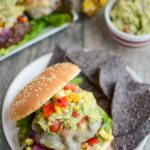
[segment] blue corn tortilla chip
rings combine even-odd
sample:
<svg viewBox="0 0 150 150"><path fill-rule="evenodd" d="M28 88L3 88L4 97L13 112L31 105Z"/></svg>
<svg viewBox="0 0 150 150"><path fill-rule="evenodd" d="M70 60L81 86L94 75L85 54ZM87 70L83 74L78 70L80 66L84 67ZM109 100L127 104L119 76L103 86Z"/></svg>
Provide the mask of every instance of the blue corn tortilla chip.
<svg viewBox="0 0 150 150"><path fill-rule="evenodd" d="M66 51L61 48L62 47L57 46L54 50L52 57L50 60L49 64L46 66L48 67L57 63L65 62L66 60Z"/></svg>
<svg viewBox="0 0 150 150"><path fill-rule="evenodd" d="M112 105L112 109L113 129L113 135L117 136L121 136L129 134L134 132L148 120L150 116L150 85L146 84L143 84L132 81L130 79L126 78L122 78L117 82L114 94Z"/></svg>
<svg viewBox="0 0 150 150"><path fill-rule="evenodd" d="M63 62L68 61L67 58L67 54L74 53L75 52L82 51L82 49L77 47L73 47L65 50L58 46L56 46L56 48L54 50L53 55L48 65L49 66L53 65L54 64Z"/></svg>
<svg viewBox="0 0 150 150"><path fill-rule="evenodd" d="M53 65L54 64L64 62L66 58L66 54L65 50L64 50L61 48L57 46L54 50L53 55L48 65L49 66Z"/></svg>
<svg viewBox="0 0 150 150"><path fill-rule="evenodd" d="M150 132L150 118L145 122L144 123L144 124L138 128L137 129L135 132L131 133L128 134L123 136L117 137L116 136L113 142L115 149L116 150L134 150L140 143Z"/></svg>
<svg viewBox="0 0 150 150"><path fill-rule="evenodd" d="M104 62L101 64L100 65L99 80L99 84L103 92L106 96L108 99L112 99L114 91L115 86L119 78L123 77L127 77L130 78L130 77L125 68L126 68L126 66L124 62L120 56L114 56L112 57L108 60Z"/></svg>
<svg viewBox="0 0 150 150"><path fill-rule="evenodd" d="M110 59L110 58L115 55L112 53L108 53L105 51L90 51L86 52L83 52L71 53L67 55L69 60L74 63L78 65L82 70L84 74L93 84L99 88L99 67L101 63L105 62L105 61Z"/></svg>

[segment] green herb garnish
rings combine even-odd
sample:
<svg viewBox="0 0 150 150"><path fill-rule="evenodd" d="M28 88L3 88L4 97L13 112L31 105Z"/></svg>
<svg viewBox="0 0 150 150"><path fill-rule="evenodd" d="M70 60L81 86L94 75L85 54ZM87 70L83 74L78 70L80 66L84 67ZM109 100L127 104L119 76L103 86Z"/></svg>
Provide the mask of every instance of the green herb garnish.
<svg viewBox="0 0 150 150"><path fill-rule="evenodd" d="M80 77L77 77L75 78L69 82L69 83L78 85L82 83L83 81L84 80Z"/></svg>

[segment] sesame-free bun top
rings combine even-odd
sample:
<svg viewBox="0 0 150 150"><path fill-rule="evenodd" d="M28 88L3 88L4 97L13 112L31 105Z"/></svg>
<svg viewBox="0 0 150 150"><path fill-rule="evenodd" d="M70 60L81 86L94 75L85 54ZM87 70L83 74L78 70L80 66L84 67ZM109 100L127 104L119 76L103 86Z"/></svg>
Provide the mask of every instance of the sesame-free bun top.
<svg viewBox="0 0 150 150"><path fill-rule="evenodd" d="M54 95L61 89L71 80L75 77L80 73L80 71L79 67L71 63L66 62L64 63L59 63L54 65L50 67L44 71L38 76L35 78L20 91L13 100L10 106L9 111L9 115L11 120L15 120L16 121L21 119L29 115L34 112L38 109L44 104Z"/></svg>

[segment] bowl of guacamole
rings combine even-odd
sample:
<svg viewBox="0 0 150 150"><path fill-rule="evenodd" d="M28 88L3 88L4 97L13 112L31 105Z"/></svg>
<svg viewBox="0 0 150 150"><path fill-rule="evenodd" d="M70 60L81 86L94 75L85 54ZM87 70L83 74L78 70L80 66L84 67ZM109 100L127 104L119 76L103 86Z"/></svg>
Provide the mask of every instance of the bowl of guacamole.
<svg viewBox="0 0 150 150"><path fill-rule="evenodd" d="M105 22L107 27L112 34L120 39L130 42L138 42L136 43L143 42L148 42L150 39L150 30L149 26L150 22L150 1L148 0L140 1L142 0L111 0L107 5L105 9Z"/></svg>

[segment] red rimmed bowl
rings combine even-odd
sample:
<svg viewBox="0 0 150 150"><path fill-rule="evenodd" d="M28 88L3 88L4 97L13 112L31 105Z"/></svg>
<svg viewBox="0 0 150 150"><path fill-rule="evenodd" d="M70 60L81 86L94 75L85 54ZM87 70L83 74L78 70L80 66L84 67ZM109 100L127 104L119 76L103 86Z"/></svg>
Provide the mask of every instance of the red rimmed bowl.
<svg viewBox="0 0 150 150"><path fill-rule="evenodd" d="M110 16L111 11L117 0L113 0L109 1L105 9L104 15L105 19L106 26L107 30L107 32L110 37L111 38L118 43L126 47L137 48L146 46L150 45L150 33L145 35L134 35L123 32L115 27L112 22Z"/></svg>

